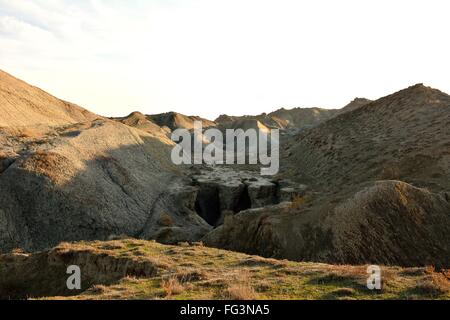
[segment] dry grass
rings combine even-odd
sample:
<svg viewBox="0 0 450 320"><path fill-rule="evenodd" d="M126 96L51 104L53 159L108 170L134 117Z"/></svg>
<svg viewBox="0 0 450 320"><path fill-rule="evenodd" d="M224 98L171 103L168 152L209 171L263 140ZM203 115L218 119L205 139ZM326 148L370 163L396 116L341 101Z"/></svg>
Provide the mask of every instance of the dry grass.
<svg viewBox="0 0 450 320"><path fill-rule="evenodd" d="M56 261L61 261L65 265L90 260L100 267L93 271L94 264L82 265L82 270L86 269L90 281L84 281L86 291L74 293L73 299L220 299L241 300L266 299L450 299L448 280L443 272L437 272L432 268L416 268L382 267L383 290L369 290L366 286L367 266L331 265L327 264L281 261L212 248L197 246L168 246L149 241L126 239L104 242L100 241L73 243L63 243L46 254L10 255L0 256L0 262L5 268L0 275L0 287L6 288L8 284L16 297L40 297L49 296L53 299L62 299L61 294L51 289L58 285L65 286L65 269L49 269L50 265L54 267ZM28 278L24 277L24 271L37 265L37 270L48 270L46 274L31 272ZM40 290L47 285L49 291Z"/></svg>
<svg viewBox="0 0 450 320"><path fill-rule="evenodd" d="M166 297L170 297L181 293L186 289L184 287L179 281L176 277L170 277L161 281L161 288L163 289L165 298Z"/></svg>
<svg viewBox="0 0 450 320"><path fill-rule="evenodd" d="M238 284L233 284L226 289L225 294L225 298L231 300L253 300L257 298L257 296L255 292L252 287L251 288L248 284L242 283L236 283Z"/></svg>
<svg viewBox="0 0 450 320"><path fill-rule="evenodd" d="M175 278L181 282L182 283L197 281L203 281L208 279L208 273L204 270L180 270L182 271L178 271L175 275Z"/></svg>
<svg viewBox="0 0 450 320"><path fill-rule="evenodd" d="M307 196L303 196L297 195L292 199L291 209L298 209L304 205L309 202L309 198Z"/></svg>
<svg viewBox="0 0 450 320"><path fill-rule="evenodd" d="M421 293L431 297L435 297L446 294L450 292L450 283L444 274L438 273L433 273L428 275L418 283L416 287L413 290Z"/></svg>
<svg viewBox="0 0 450 320"><path fill-rule="evenodd" d="M351 296L355 295L356 292L355 289L351 288L339 288L332 291L331 294L335 296L343 296L341 297L347 296Z"/></svg>
<svg viewBox="0 0 450 320"><path fill-rule="evenodd" d="M254 300L257 298L257 294L251 285L252 277L248 270L242 270L239 274L232 279L225 291L225 299L232 300Z"/></svg>

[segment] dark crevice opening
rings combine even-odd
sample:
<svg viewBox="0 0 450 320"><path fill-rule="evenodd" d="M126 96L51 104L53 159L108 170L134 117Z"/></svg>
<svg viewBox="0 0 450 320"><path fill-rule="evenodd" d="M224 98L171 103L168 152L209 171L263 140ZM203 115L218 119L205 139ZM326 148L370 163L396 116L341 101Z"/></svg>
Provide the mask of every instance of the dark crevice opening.
<svg viewBox="0 0 450 320"><path fill-rule="evenodd" d="M237 213L244 210L249 209L251 208L252 204L251 205L251 200L248 191L248 186L245 186L245 187L241 194L240 195L238 200L234 208L233 209L234 213Z"/></svg>
<svg viewBox="0 0 450 320"><path fill-rule="evenodd" d="M221 216L220 203L219 193L217 189L212 187L205 188L200 188L195 204L195 209L199 216L203 218L206 222L212 226L216 226Z"/></svg>

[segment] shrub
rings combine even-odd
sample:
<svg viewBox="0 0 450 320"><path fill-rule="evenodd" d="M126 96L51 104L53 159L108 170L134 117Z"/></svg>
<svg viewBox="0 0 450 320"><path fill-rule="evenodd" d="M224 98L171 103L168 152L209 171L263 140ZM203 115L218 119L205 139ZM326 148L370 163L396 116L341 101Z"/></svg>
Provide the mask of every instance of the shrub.
<svg viewBox="0 0 450 320"><path fill-rule="evenodd" d="M170 277L166 279L162 279L161 286L164 291L165 297L168 297L182 293L184 289L183 285L179 282L177 278L173 277Z"/></svg>

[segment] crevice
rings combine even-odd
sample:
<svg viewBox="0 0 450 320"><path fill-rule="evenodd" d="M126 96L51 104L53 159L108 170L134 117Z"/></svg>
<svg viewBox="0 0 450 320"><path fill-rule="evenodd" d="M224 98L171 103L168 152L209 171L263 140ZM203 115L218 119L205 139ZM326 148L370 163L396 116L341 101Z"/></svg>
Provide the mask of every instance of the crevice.
<svg viewBox="0 0 450 320"><path fill-rule="evenodd" d="M219 192L217 188L213 186L202 186L199 191L197 197L195 204L195 209L199 216L203 218L208 224L212 226L216 226L221 217L220 201Z"/></svg>
<svg viewBox="0 0 450 320"><path fill-rule="evenodd" d="M251 200L248 191L248 187L246 184L242 192L239 196L239 198L233 210L234 213L237 213L244 210L249 209L251 208L252 204L251 205Z"/></svg>

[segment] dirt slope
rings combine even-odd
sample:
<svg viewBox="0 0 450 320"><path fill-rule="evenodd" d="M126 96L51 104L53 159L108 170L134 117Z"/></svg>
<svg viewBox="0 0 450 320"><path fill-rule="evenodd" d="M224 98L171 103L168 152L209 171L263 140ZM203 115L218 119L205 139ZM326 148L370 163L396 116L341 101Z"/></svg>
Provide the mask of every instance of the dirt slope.
<svg viewBox="0 0 450 320"><path fill-rule="evenodd" d="M90 121L100 117L78 106L56 98L38 88L32 86L0 70L0 126L6 127L15 126L26 126L43 124L46 125L58 125Z"/></svg>
<svg viewBox="0 0 450 320"><path fill-rule="evenodd" d="M393 179L400 180L437 191L450 190L450 96L438 90L419 85L414 86L367 104L351 112L345 113L297 137L288 149L288 155L283 163L285 172L293 176L321 187L333 190L351 187L363 182L384 179Z"/></svg>

